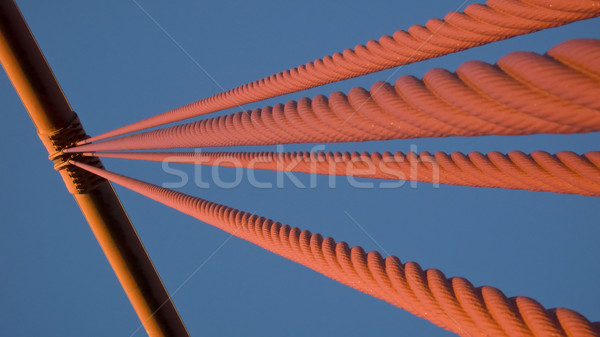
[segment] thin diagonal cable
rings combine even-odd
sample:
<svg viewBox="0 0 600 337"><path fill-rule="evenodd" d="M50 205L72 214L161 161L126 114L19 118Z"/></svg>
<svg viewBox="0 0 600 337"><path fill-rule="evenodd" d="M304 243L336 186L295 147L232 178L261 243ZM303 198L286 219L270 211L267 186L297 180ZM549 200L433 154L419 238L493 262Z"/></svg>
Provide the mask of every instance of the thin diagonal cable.
<svg viewBox="0 0 600 337"><path fill-rule="evenodd" d="M331 238L323 238L319 235L228 207L80 163L71 161L70 163L155 200L279 255L303 265L348 286L402 308L435 324L463 336L487 336L491 335L516 336L600 336L600 330L583 316L571 310L562 308L546 309L535 300L525 297L508 298L498 289L487 286L475 288L468 280L458 277L447 279L441 271L434 269L423 271L417 263L409 262L404 264L395 256L384 258L376 251L365 253L361 247L350 247L344 242L336 242Z"/></svg>
<svg viewBox="0 0 600 337"><path fill-rule="evenodd" d="M265 145L295 143L344 142L432 137L502 135L524 135L541 133L564 134L600 131L600 39L576 39L559 44L544 55L527 52L514 52L503 57L494 65L476 61L469 61L459 67L455 74L441 69L430 70L421 81L411 76L401 76L393 86L384 82L375 83L369 92L361 88L353 88L347 96L339 91L327 98L320 95L311 100L307 98L269 107L222 116L85 145L66 150L66 152L79 152L251 145Z"/></svg>
<svg viewBox="0 0 600 337"><path fill-rule="evenodd" d="M519 151L513 151L505 155L498 152L484 154L477 152L466 154L456 152L449 154L438 152L433 155L427 152L419 154L412 152L405 154L401 152L392 153L304 152L140 152L113 152L83 153L90 156L192 164L303 173L412 181L481 187L516 189L594 196L600 196L600 151L593 151L580 155L572 152L564 151L553 155L543 151L536 151L528 155Z"/></svg>
<svg viewBox="0 0 600 337"><path fill-rule="evenodd" d="M184 47L163 27L143 6L136 0L131 1L147 16L172 43L186 55L188 59L208 77L217 87L223 91L225 91L225 88L204 68ZM234 104L238 107L244 109L240 104Z"/></svg>
<svg viewBox="0 0 600 337"><path fill-rule="evenodd" d="M216 254L225 246L234 235L230 234L203 262L196 268L194 270L169 296L169 300L176 296L177 293L197 274ZM143 326L141 323L130 335L129 337L133 337ZM167 302L165 302L154 312L153 312L151 316L154 316L159 309Z"/></svg>
<svg viewBox="0 0 600 337"><path fill-rule="evenodd" d="M489 0L484 4L472 4L466 7L464 12L449 12L443 20L431 19L424 26L414 25L406 31L397 31L391 36L385 35L377 41L369 41L364 45L360 45L306 64L218 94L88 139L80 144L97 141L233 107L270 98L407 64L437 57L548 28L560 26L576 21L600 16L600 0Z"/></svg>

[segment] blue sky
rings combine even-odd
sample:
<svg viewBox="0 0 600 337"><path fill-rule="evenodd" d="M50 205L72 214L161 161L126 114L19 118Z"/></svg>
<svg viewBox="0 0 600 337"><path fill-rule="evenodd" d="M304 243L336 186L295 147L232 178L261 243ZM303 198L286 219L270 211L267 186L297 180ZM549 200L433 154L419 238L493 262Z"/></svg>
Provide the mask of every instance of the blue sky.
<svg viewBox="0 0 600 337"><path fill-rule="evenodd" d="M600 320L599 220L600 206L598 198L537 192L422 184L391 189L356 189L344 178L336 178L336 188L328 188L328 177L318 177L316 188L298 188L286 179L283 188L257 189L249 185L246 173L236 188L223 189L207 178L211 188L196 187L192 180L181 191L251 212L375 251L381 246L404 261L416 261L424 268L438 268L448 276L463 276L476 285L493 285L509 296L526 295L547 306L572 308L594 321ZM195 336L336 336L381 336L388 335L445 336L453 335L430 323L241 240L212 227L117 186L118 193L191 334ZM3 336L59 335L64 336L144 336L136 316L85 221L52 165L5 73L0 76L1 123L3 151L0 236L0 324ZM99 2L22 0L19 5L65 93L89 134L95 135L222 91L131 1L105 1ZM392 1L268 1L174 2L137 0L223 88L228 89L393 32L464 7L461 1L422 1L411 3ZM429 68L440 67L452 70L469 59L493 62L510 51L529 50L542 53L558 43L577 37L600 38L600 20L594 19L355 79L245 106L250 109L301 97L347 90L355 86L370 87L376 80L394 81L405 73L421 77ZM600 134L572 135L427 139L325 145L325 151L408 151L415 145L419 151L574 151L580 153L598 149ZM115 160L103 160L108 169L158 184L178 181L177 177L165 173L160 164ZM275 172L256 172L259 181L276 183ZM235 170L219 169L222 181L235 180ZM310 150L314 144L284 146L287 151ZM275 147L245 147L227 150L271 150ZM349 219L348 213L370 234L374 241ZM173 166L193 176L192 166ZM202 168L203 177L209 177L212 168ZM309 176L297 175L306 184Z"/></svg>

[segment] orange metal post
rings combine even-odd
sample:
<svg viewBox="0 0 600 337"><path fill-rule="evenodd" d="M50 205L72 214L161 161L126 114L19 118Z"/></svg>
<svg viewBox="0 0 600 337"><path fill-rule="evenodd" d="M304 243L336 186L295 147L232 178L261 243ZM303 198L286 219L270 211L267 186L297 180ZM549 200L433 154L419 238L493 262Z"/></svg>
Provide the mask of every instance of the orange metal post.
<svg viewBox="0 0 600 337"><path fill-rule="evenodd" d="M76 115L71 108L18 8L13 0L0 0L0 61L37 128L38 134L55 164L55 168L59 171L68 189L74 196L141 321L150 336L188 336L186 329L140 240L111 185L108 181L67 164L67 160L81 157L63 154L62 150L87 137ZM95 159L91 161L85 160L88 164L100 168L103 164Z"/></svg>

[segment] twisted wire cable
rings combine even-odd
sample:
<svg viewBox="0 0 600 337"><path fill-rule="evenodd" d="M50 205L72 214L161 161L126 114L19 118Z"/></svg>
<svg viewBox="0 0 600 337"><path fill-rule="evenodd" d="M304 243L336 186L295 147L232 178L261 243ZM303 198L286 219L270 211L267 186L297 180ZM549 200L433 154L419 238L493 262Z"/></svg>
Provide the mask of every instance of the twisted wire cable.
<svg viewBox="0 0 600 337"><path fill-rule="evenodd" d="M304 230L218 204L77 162L70 163L148 197L279 255L303 265L348 286L402 308L439 326L463 336L600 336L600 328L580 314L565 308L546 309L534 299L519 296L508 298L499 290L490 286L474 287L468 280L459 277L447 278L441 271L434 269L422 270L418 264L413 262L402 263L397 257L391 256L384 258L377 251L366 253L359 245L351 248L344 242L338 242Z"/></svg>
<svg viewBox="0 0 600 337"><path fill-rule="evenodd" d="M305 152L301 153L279 152L201 152L197 153L183 152L128 152L84 153L89 156L192 164L278 171L384 179L403 180L467 186L516 189L596 196L600 196L600 151L594 151L581 155L566 151L553 155L543 151L537 151L528 155L519 151L512 151L506 155L498 152L492 152L485 155L479 152L473 152L466 155L459 152L448 154L439 151L433 155L427 152L419 154L412 152L405 154L401 152L391 153Z"/></svg>
<svg viewBox="0 0 600 337"><path fill-rule="evenodd" d="M385 82L375 83L369 92L361 88L354 88L346 95L337 91L328 97L318 95L312 100L306 98L251 111L246 111L75 147L65 152L81 152L198 147L330 142L349 142L430 137L498 135L524 135L540 133L564 134L600 131L600 40L588 39L577 39L562 43L542 55L529 52L515 52L502 57L495 66L479 61L469 61L460 66L455 73L440 69L430 70L421 81L411 76L401 76L393 86Z"/></svg>
<svg viewBox="0 0 600 337"><path fill-rule="evenodd" d="M363 45L337 53L238 87L91 138L80 143L87 143L121 135L180 120L189 118L270 98L407 64L433 58L548 28L560 26L576 21L600 16L600 0L489 0L485 4L472 4L466 7L464 12L450 12L442 19L431 19L424 26L413 25L406 31L397 31L392 36L384 35L377 41L370 41Z"/></svg>

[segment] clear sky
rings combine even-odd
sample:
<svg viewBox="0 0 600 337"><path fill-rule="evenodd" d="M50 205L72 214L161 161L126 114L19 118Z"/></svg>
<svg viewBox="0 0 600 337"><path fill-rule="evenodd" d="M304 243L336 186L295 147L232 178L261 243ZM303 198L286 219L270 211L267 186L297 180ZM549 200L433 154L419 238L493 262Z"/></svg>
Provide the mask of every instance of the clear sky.
<svg viewBox="0 0 600 337"><path fill-rule="evenodd" d="M174 1L137 0L220 85L216 85L131 1L47 1L20 0L19 5L66 94L89 134L95 135L199 99L269 75L437 17L467 5L461 1ZM491 284L510 296L529 295L547 307L568 307L595 321L600 320L599 220L600 204L598 198L537 192L420 184L415 187L356 189L344 178L337 178L335 188L329 188L327 176L318 178L316 188L298 188L285 179L283 188L257 189L249 185L246 173L237 188L219 188L210 178L211 168L201 170L210 188L195 187L192 167L180 166L192 179L179 190L373 250L381 246L404 261L416 261L424 268L438 268L448 276L464 276L477 286ZM241 240L212 227L117 186L118 193L192 336L452 336L430 323ZM7 336L143 336L138 319L81 214L53 167L5 73L0 76L0 138L3 150L0 235L0 334ZM556 44L577 37L600 38L600 20L594 19L331 85L246 106L250 109L308 96L348 90L355 86L370 87L377 79L393 82L403 74L422 76L429 68L440 67L452 70L469 59L493 62L510 51L527 50L543 53ZM600 134L576 135L426 139L325 145L326 151L410 151L413 144L420 151L574 151L580 153L598 149ZM178 178L163 171L161 164L116 160L103 160L108 169L159 184L177 182ZM259 181L276 183L274 172L256 172ZM233 181L236 171L221 168L219 179ZM310 150L314 144L284 146L289 151ZM246 147L227 150L271 150L275 147ZM371 235L373 241L350 219L349 214ZM306 185L308 176L296 175Z"/></svg>

